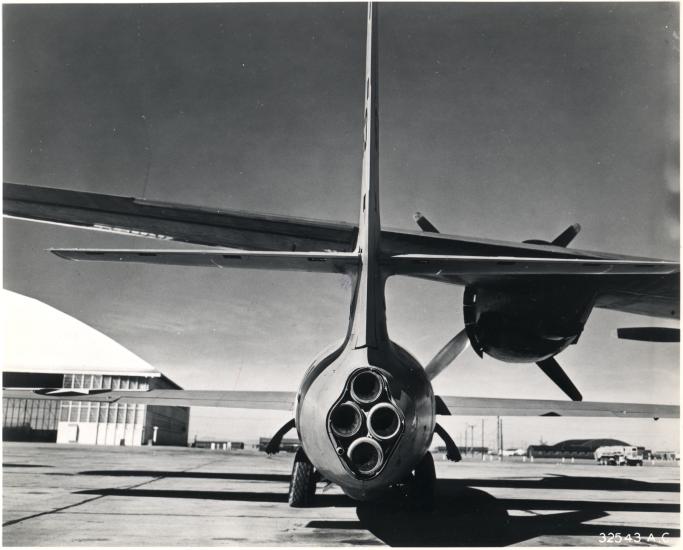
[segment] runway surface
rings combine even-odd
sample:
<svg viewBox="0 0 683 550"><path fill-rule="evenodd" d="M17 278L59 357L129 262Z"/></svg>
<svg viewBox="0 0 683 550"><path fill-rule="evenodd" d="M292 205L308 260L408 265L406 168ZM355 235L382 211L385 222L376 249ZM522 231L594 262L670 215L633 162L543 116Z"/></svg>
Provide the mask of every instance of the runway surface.
<svg viewBox="0 0 683 550"><path fill-rule="evenodd" d="M623 544L675 545L679 536L679 464L632 467L599 466L585 461L564 464L555 461L524 463L518 461L486 462L474 458L454 465L437 457L438 494L434 512L414 512L400 502L360 505L344 496L336 486L324 490L320 482L314 508L294 509L287 506L287 493L292 454L282 453L271 459L255 451L230 452L180 448L113 448L48 444L3 443L3 544L14 546L129 546L322 545L461 546L546 545L615 546L620 536Z"/></svg>

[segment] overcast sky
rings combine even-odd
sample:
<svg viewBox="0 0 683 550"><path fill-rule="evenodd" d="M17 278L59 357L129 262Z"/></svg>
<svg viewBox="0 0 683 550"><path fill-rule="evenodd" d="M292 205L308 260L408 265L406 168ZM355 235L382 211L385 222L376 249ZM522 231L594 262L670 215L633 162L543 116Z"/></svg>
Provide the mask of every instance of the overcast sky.
<svg viewBox="0 0 683 550"><path fill-rule="evenodd" d="M178 4L174 5L4 5L4 181L321 219L355 221L358 209L361 164L365 27L365 4ZM678 61L678 7L677 3L573 4L443 4L381 4L379 48L381 214L383 226L413 228L412 213L419 209L444 233L522 241L529 238L551 239L574 221L584 226L575 244L580 248L672 259L678 258ZM307 366L322 348L344 336L351 290L345 279L331 275L67 262L44 252L47 247L160 247L159 242L10 220L4 223L4 286L44 301L110 335L186 388L295 390ZM662 321L598 310L593 313L579 344L558 357L587 400L678 402L678 346L616 341L616 326L673 325ZM387 289L390 335L425 363L462 325L462 288L394 277ZM434 382L437 393L544 398L565 397L536 367L481 360L470 350ZM508 419L505 438L511 445L575 437L613 436L658 447L679 445L676 421L590 422L561 419ZM195 409L190 435L256 437L275 430L286 414ZM466 419L446 419L446 426L461 435Z"/></svg>

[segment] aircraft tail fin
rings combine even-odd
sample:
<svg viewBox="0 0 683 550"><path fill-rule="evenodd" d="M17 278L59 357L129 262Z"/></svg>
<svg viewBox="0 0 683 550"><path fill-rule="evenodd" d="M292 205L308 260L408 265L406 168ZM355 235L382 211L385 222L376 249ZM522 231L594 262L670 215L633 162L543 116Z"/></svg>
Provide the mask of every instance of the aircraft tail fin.
<svg viewBox="0 0 683 550"><path fill-rule="evenodd" d="M378 169L379 139L378 94L377 79L378 63L377 40L377 8L371 1L368 5L368 14L366 48L366 76L365 83L363 137L362 183L358 236L356 244L356 252L373 254L379 249L380 227L379 204L379 173Z"/></svg>
<svg viewBox="0 0 683 550"><path fill-rule="evenodd" d="M381 231L379 197L379 124L378 101L378 36L377 3L369 2L368 7L366 50L366 72L364 101L363 148L361 196L358 234L355 250L361 262L351 309L351 324L350 337L355 348L375 348L388 339L386 328L384 293L384 283L379 263Z"/></svg>

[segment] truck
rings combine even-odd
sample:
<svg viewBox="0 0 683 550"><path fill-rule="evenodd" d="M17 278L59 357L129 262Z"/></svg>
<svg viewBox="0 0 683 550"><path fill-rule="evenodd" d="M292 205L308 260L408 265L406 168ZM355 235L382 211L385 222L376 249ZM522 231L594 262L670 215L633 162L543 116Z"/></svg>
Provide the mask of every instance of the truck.
<svg viewBox="0 0 683 550"><path fill-rule="evenodd" d="M594 456L599 465L617 465L642 466L644 457L637 447L623 446L602 446L595 450Z"/></svg>

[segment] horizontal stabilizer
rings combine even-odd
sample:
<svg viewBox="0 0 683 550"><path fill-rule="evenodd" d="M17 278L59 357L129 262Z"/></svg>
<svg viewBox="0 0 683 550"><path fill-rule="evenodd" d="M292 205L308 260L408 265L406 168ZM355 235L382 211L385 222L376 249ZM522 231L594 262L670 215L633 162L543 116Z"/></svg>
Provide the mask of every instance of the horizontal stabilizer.
<svg viewBox="0 0 683 550"><path fill-rule="evenodd" d="M255 409L284 410L291 411L295 404L296 392L267 391L176 390L172 389L160 389L145 391L105 390L92 390L88 393L64 393L62 388L36 390L20 389L3 389L3 397L9 398L62 400L136 404L167 406L189 407L193 406Z"/></svg>
<svg viewBox="0 0 683 550"><path fill-rule="evenodd" d="M359 264L359 256L354 253L328 252L272 252L221 250L210 249L204 250L185 250L99 249L50 249L51 252L64 259L80 261L132 262L139 263L181 266L281 270L320 272L345 273Z"/></svg>
<svg viewBox="0 0 683 550"><path fill-rule="evenodd" d="M679 405L670 405L574 401L496 398L441 396L441 400L447 408L451 415L470 416L559 416L592 417L651 418L679 418Z"/></svg>
<svg viewBox="0 0 683 550"><path fill-rule="evenodd" d="M642 341L653 342L680 342L680 329L664 327L634 327L630 328L621 328L617 329L618 338L622 339Z"/></svg>
<svg viewBox="0 0 683 550"><path fill-rule="evenodd" d="M9 218L160 240L236 249L292 252L331 250L352 252L358 231L358 225L203 207L53 188L5 183L3 190L3 215ZM663 266L656 260L570 249L543 243L529 244L417 231L383 229L381 238L385 269L400 274L460 285L476 284L496 276L559 273L601 273L601 269L609 270L615 260L631 260L636 266L629 277L620 275L628 266L621 266L614 277L600 277L595 307L664 318L679 318L680 283L678 263L665 262ZM519 264L497 265L501 261L537 258L570 258L577 262L571 268L553 263L551 270L525 268ZM470 255L485 263L477 265L470 262L466 271L458 263ZM583 258L595 260L590 266L580 266ZM669 274L661 274L659 269L667 271L666 265L673 266ZM400 256L408 253L427 255L422 257Z"/></svg>
<svg viewBox="0 0 683 550"><path fill-rule="evenodd" d="M645 261L614 259L588 259L485 256L444 255L404 254L392 256L387 262L393 274L442 276L475 274L484 275L645 275L674 273L680 271L678 262L662 260Z"/></svg>

